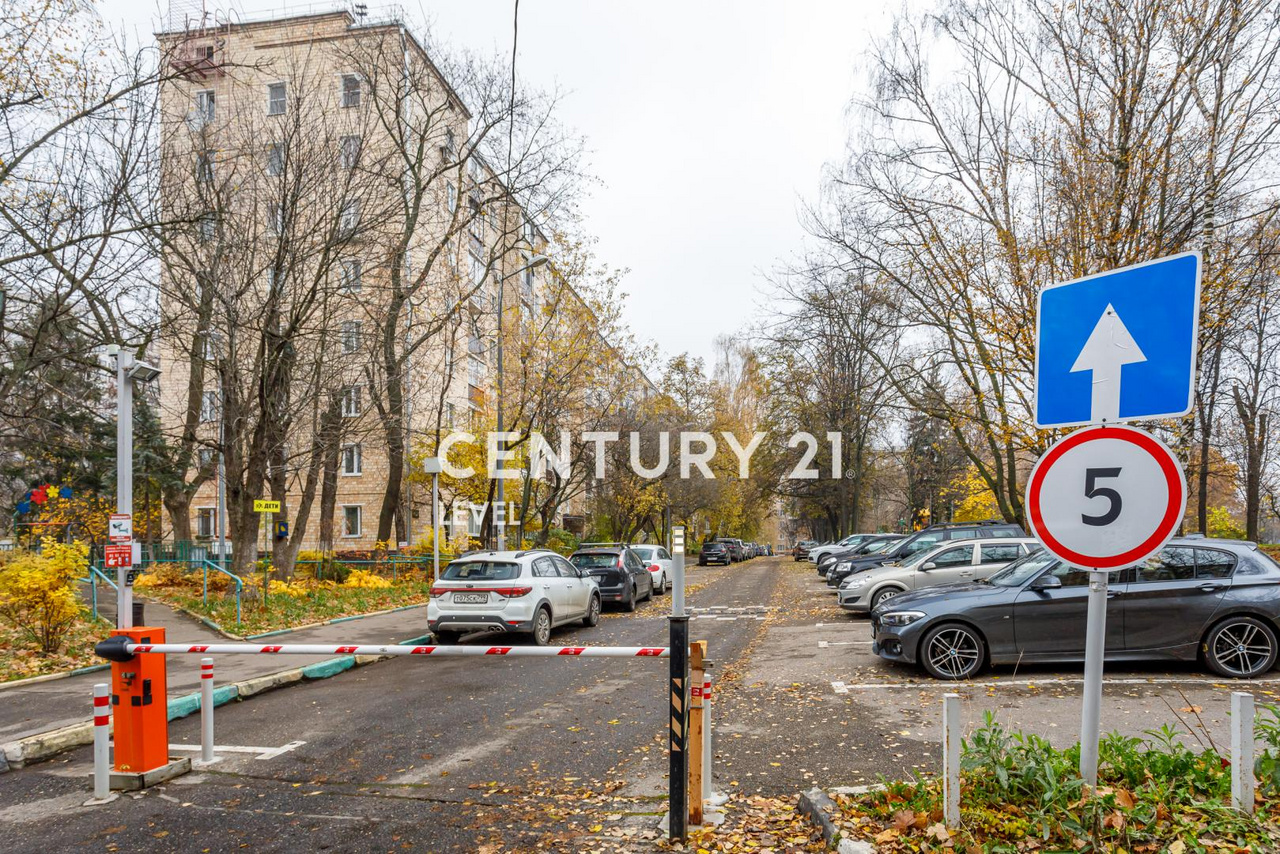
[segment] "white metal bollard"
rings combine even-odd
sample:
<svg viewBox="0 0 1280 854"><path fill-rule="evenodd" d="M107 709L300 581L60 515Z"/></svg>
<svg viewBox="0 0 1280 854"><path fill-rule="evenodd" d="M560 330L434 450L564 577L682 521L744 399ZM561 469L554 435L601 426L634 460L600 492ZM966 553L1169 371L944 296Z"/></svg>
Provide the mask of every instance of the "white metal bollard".
<svg viewBox="0 0 1280 854"><path fill-rule="evenodd" d="M710 801L713 793L712 778L712 710L712 685L711 676L707 672L703 686L703 703L704 707L703 716L704 724L702 746L702 797L704 801Z"/></svg>
<svg viewBox="0 0 1280 854"><path fill-rule="evenodd" d="M206 764L214 762L214 710L213 687L213 659L209 657L201 658L201 761Z"/></svg>
<svg viewBox="0 0 1280 854"><path fill-rule="evenodd" d="M947 827L953 828L959 826L960 816L960 750L961 740L960 695L953 693L944 694L943 703L944 818Z"/></svg>
<svg viewBox="0 0 1280 854"><path fill-rule="evenodd" d="M99 801L106 801L110 795L110 745L109 740L110 712L110 686L106 683L96 683L93 687L93 755L94 759L93 782L93 798Z"/></svg>
<svg viewBox="0 0 1280 854"><path fill-rule="evenodd" d="M1252 694L1245 692L1232 692L1231 697L1231 739L1232 807L1251 815L1254 810L1254 758L1254 699Z"/></svg>

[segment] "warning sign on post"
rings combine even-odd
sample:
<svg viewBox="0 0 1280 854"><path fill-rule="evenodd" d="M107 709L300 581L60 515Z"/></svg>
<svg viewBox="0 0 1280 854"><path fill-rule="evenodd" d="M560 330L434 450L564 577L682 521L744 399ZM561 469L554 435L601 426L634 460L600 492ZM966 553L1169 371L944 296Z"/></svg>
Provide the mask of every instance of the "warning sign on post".
<svg viewBox="0 0 1280 854"><path fill-rule="evenodd" d="M109 519L108 534L109 541L114 544L126 544L132 541L132 522L130 514L115 513L110 515Z"/></svg>
<svg viewBox="0 0 1280 854"><path fill-rule="evenodd" d="M254 511L261 513L279 513L281 508L281 502L269 500L254 500Z"/></svg>
<svg viewBox="0 0 1280 854"><path fill-rule="evenodd" d="M114 544L105 546L105 566L109 568L126 568L132 566L133 562L133 549L131 545L116 545Z"/></svg>

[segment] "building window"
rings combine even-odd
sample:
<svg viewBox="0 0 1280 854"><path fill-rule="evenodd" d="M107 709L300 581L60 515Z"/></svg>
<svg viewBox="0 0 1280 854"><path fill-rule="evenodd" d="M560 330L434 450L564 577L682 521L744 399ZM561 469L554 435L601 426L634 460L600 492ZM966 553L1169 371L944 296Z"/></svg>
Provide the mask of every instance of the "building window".
<svg viewBox="0 0 1280 854"><path fill-rule="evenodd" d="M197 509L197 537L206 539L211 538L216 534L216 508L208 507L202 507Z"/></svg>
<svg viewBox="0 0 1280 854"><path fill-rule="evenodd" d="M362 474L362 446L358 443L344 445L342 449L342 469L344 475L353 476Z"/></svg>
<svg viewBox="0 0 1280 854"><path fill-rule="evenodd" d="M343 108L357 107L360 105L361 95L361 85L358 76L354 74L343 74L341 80L341 104Z"/></svg>
<svg viewBox="0 0 1280 854"><path fill-rule="evenodd" d="M211 213L208 213L201 216L197 224L197 230L198 238L201 243L207 243L213 240L216 236L217 224L217 216Z"/></svg>
<svg viewBox="0 0 1280 854"><path fill-rule="evenodd" d="M358 537L362 535L362 507L357 505L344 505L342 508L343 517L342 528L342 537Z"/></svg>
<svg viewBox="0 0 1280 854"><path fill-rule="evenodd" d="M456 213L457 205L457 192L456 188L452 182L447 182L447 200L448 210L450 214Z"/></svg>
<svg viewBox="0 0 1280 854"><path fill-rule="evenodd" d="M279 202L268 202L268 225L269 233L276 235L281 235L284 231L284 208Z"/></svg>
<svg viewBox="0 0 1280 854"><path fill-rule="evenodd" d="M340 144L340 162L343 169L349 170L355 168L358 162L361 145L361 137L353 135L350 135L341 137Z"/></svg>
<svg viewBox="0 0 1280 854"><path fill-rule="evenodd" d="M342 237L351 237L356 231L359 225L360 215L360 208L358 200L347 200L342 204L340 212L340 232Z"/></svg>
<svg viewBox="0 0 1280 854"><path fill-rule="evenodd" d="M343 291L356 292L362 289L362 261L358 259L345 259L340 262L340 286Z"/></svg>
<svg viewBox="0 0 1280 854"><path fill-rule="evenodd" d="M200 416L202 422L208 423L216 421L219 415L219 402L217 390L207 390L202 393Z"/></svg>
<svg viewBox="0 0 1280 854"><path fill-rule="evenodd" d="M486 273L486 265L484 261L475 255L471 253L470 258L471 282L473 286L479 286L484 280Z"/></svg>
<svg viewBox="0 0 1280 854"><path fill-rule="evenodd" d="M283 115L286 110L286 87L284 83L274 83L268 85L268 115Z"/></svg>
<svg viewBox="0 0 1280 854"><path fill-rule="evenodd" d="M536 230L531 220L526 219L523 225L523 229L525 240L529 243L530 247L534 247L535 243Z"/></svg>
<svg viewBox="0 0 1280 854"><path fill-rule="evenodd" d="M210 90L195 92L194 124L198 127L202 127L212 122L215 116L215 92Z"/></svg>
<svg viewBox="0 0 1280 854"><path fill-rule="evenodd" d="M484 378L486 366L484 361L475 355L469 355L468 360L468 376L470 384L478 388L482 386Z"/></svg>
<svg viewBox="0 0 1280 854"><path fill-rule="evenodd" d="M343 417L358 417L362 412L362 394L360 385L346 386L342 391L342 413Z"/></svg>
<svg viewBox="0 0 1280 854"><path fill-rule="evenodd" d="M527 255L523 255L522 262L524 266L521 277L522 291L522 295L526 301L532 302L534 293L534 269L531 265L533 259Z"/></svg>
<svg viewBox="0 0 1280 854"><path fill-rule="evenodd" d="M453 158L456 152L456 144L454 132L452 128L446 128L445 133L445 140L443 148L444 155L448 158Z"/></svg>
<svg viewBox="0 0 1280 854"><path fill-rule="evenodd" d="M284 147L282 143L272 143L268 146L267 155L267 174L274 177L279 176L284 172Z"/></svg>
<svg viewBox="0 0 1280 854"><path fill-rule="evenodd" d="M447 426L452 430L456 427L456 408L454 403L448 403L446 407Z"/></svg>
<svg viewBox="0 0 1280 854"><path fill-rule="evenodd" d="M196 167L196 181L207 183L214 181L214 174L215 156L213 150L206 150L198 153Z"/></svg>
<svg viewBox="0 0 1280 854"><path fill-rule="evenodd" d="M213 465L215 450L208 448L199 448L197 454L198 469L209 469Z"/></svg>
<svg viewBox="0 0 1280 854"><path fill-rule="evenodd" d="M353 354L359 352L361 341L361 321L343 321L340 328L340 334L342 350L344 354Z"/></svg>

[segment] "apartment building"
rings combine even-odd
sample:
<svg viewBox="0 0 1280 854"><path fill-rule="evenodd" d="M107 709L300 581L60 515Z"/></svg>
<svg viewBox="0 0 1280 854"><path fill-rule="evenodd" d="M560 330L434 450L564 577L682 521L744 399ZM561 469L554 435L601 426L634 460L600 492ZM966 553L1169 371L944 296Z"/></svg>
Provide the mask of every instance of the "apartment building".
<svg viewBox="0 0 1280 854"><path fill-rule="evenodd" d="M484 428L492 417L500 295L504 341L519 336L554 277L537 262L548 243L478 150L476 119L417 39L398 21L378 21L341 11L192 27L157 34L163 57L180 75L161 92L162 193L172 227L166 233L161 272L161 410L166 430L189 456L187 501L168 502L175 538L215 538L219 450L225 453L228 525L240 550L263 540L251 507L253 498L282 498L290 536L304 548L368 549L377 541L389 482L405 475L417 446L453 429ZM387 541L414 540L430 527L430 497L419 488L403 488ZM267 488L249 495L256 473L265 473Z"/></svg>

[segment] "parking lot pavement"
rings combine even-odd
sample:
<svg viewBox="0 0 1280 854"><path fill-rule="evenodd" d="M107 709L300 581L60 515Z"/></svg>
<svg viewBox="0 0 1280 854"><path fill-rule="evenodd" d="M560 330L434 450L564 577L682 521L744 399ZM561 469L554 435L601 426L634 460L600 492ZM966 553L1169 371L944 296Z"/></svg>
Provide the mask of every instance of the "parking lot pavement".
<svg viewBox="0 0 1280 854"><path fill-rule="evenodd" d="M574 852L610 842L650 850L666 802L667 663L661 659L443 658L388 661L220 708L217 713L217 744L265 752L231 751L214 766L106 806L87 809L89 750L0 776L0 833L6 852L44 851L84 845L134 850L293 851L302 849L467 851L542 848ZM691 638L709 640L712 658L725 666L742 659L765 623L747 615L770 596L778 574L770 561L760 559L733 567L690 571L689 605L718 617L693 621ZM608 612L597 628L557 630L552 643L665 646L670 598L660 596L631 614ZM171 743L194 744L199 740L195 716L171 726Z"/></svg>
<svg viewBox="0 0 1280 854"><path fill-rule="evenodd" d="M964 684L935 681L919 670L885 662L871 652L868 618L846 614L809 564L785 567L775 594L773 615L734 691L725 698L737 710L720 713L725 768L743 787L775 795L817 783L828 786L855 785L918 772L936 773L941 763L941 699L948 691L960 694L966 733L982 723L988 711L1009 728L1038 733L1060 747L1074 743L1079 735L1082 665L995 668ZM1125 664L1106 668L1102 728L1137 737L1165 725L1178 728L1189 745L1228 747L1229 695L1233 690L1252 690L1259 703L1280 702L1280 672L1249 682L1225 682L1193 665ZM751 715L751 708L769 710Z"/></svg>

